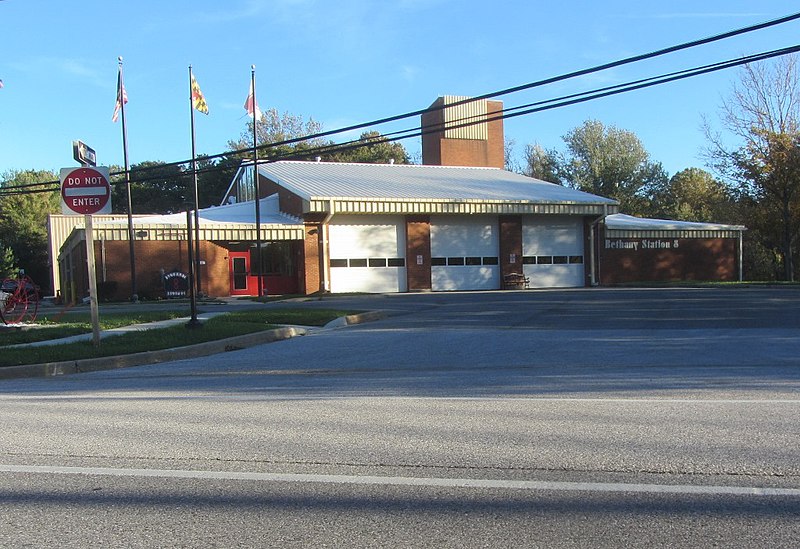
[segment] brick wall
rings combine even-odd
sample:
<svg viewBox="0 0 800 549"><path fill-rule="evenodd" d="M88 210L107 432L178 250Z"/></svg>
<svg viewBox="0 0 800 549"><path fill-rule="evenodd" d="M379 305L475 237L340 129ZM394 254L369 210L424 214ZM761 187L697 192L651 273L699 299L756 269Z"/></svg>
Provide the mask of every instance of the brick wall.
<svg viewBox="0 0 800 549"><path fill-rule="evenodd" d="M523 253L522 246L522 217L517 215L499 216L499 244L501 275L501 281L506 275L514 273L522 274L523 270L522 257ZM514 263L510 262L513 254Z"/></svg>
<svg viewBox="0 0 800 549"><path fill-rule="evenodd" d="M325 290L322 286L322 259L321 248L323 228L320 220L315 219L312 215L304 223L304 231L305 235L303 245L303 254L304 260L298 264L300 285L300 292L308 295Z"/></svg>
<svg viewBox="0 0 800 549"><path fill-rule="evenodd" d="M432 287L431 272L431 251L430 216L406 216L406 266L408 291L430 291ZM418 256L422 259L421 263L418 262Z"/></svg>
<svg viewBox="0 0 800 549"><path fill-rule="evenodd" d="M303 199L297 195L278 185L274 182L259 175L259 181L261 196L262 198L276 194L279 196L279 206L281 211L294 216L299 217L303 216Z"/></svg>
<svg viewBox="0 0 800 549"><path fill-rule="evenodd" d="M445 138L443 132L435 132L422 135L422 140L423 165L482 167L494 167L503 169L505 165L505 157L503 120L488 121L488 140L468 139L457 139ZM441 125L444 119L443 110L438 109L434 111L423 113L421 120L423 128ZM487 113L490 117L502 110L504 104L500 101L487 101ZM435 107L442 107L444 103L443 98L439 98L430 106Z"/></svg>
<svg viewBox="0 0 800 549"><path fill-rule="evenodd" d="M187 241L135 241L137 292L140 298L149 299L164 298L164 288L160 271L169 272L176 270L188 273ZM115 284L116 290L107 296L112 300L123 301L131 297L129 248L128 241L95 241L95 259L98 288L107 280L109 288ZM200 267L201 292L211 296L229 296L230 287L227 249L211 242L203 241L200 247L200 257L207 263ZM86 271L86 260L84 244L82 242L70 252L75 266L74 275L75 300L80 300L88 295L88 277Z"/></svg>
<svg viewBox="0 0 800 549"><path fill-rule="evenodd" d="M657 281L729 281L738 280L737 239L677 239L659 238L637 239L611 239L610 245L619 247L608 247L602 233L599 242L599 282L604 285L636 282ZM642 247L645 241L649 242L648 247Z"/></svg>

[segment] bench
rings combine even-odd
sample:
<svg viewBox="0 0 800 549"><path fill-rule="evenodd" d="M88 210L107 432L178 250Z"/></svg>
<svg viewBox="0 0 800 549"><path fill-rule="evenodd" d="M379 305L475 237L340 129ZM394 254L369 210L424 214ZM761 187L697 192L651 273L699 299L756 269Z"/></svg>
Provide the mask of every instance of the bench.
<svg viewBox="0 0 800 549"><path fill-rule="evenodd" d="M504 289L528 289L530 281L529 278L520 273L511 273L504 276Z"/></svg>

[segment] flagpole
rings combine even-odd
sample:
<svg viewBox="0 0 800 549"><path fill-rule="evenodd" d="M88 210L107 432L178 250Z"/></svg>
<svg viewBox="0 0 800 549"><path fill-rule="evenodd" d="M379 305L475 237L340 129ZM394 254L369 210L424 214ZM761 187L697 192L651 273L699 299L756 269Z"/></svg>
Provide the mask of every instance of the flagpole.
<svg viewBox="0 0 800 549"><path fill-rule="evenodd" d="M261 237L260 228L260 186L257 162L258 158L257 139L257 108L255 78L255 65L251 65L252 112L253 120L253 151L254 173L255 199L256 233L256 241L257 251L256 255L258 280L257 285L258 297L263 296L262 263ZM251 265L251 271L253 270Z"/></svg>
<svg viewBox="0 0 800 549"><path fill-rule="evenodd" d="M130 265L131 289L131 301L138 302L136 277L135 258L135 237L133 225L130 172L128 153L125 109L123 69L123 59L120 55L118 58L118 98L120 105L123 148L124 167L126 192L127 196L127 213Z"/></svg>
<svg viewBox="0 0 800 549"><path fill-rule="evenodd" d="M194 270L195 274L195 296L199 296L201 292L200 255L199 213L199 205L198 182L195 141L194 106L192 83L193 78L191 65L189 65L189 99L191 127L191 142L192 164L194 203L194 211L195 251L194 258L195 266Z"/></svg>

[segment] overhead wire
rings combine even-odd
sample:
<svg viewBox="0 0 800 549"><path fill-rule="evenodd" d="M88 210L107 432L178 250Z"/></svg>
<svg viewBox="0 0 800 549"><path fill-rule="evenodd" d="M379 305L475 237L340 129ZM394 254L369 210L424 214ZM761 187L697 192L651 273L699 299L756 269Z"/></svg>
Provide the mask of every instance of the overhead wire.
<svg viewBox="0 0 800 549"><path fill-rule="evenodd" d="M595 73L628 64L645 60L748 33L800 19L800 12L775 19L664 48L599 65L500 90L477 96L463 99L444 105L431 107L331 130L262 145L256 148L262 150L309 141L337 134L380 125L464 104L506 95L565 80ZM8 182L0 183L0 195L20 193L20 189L58 185L58 180L17 186L7 186ZM248 154L253 151L252 147L227 151L213 155L202 155L204 160ZM187 164L192 160L184 160L134 169L139 174L149 171ZM502 118L537 112L544 109L527 109L536 104L529 104L502 111L522 110L517 114L510 114ZM345 148L339 148L334 150L351 150L351 144L360 142L359 146L369 146L359 139L344 144ZM424 133L420 132L400 138L381 139L380 141L394 141L418 136ZM319 150L329 151L339 145L331 143L316 148ZM577 98L560 106L564 106L590 100ZM623 92L610 90L594 98L603 97ZM137 178L136 181L142 182L150 180L161 179L161 176L152 178ZM282 158L297 157L296 151L292 153ZM559 98L542 102L548 103L565 99ZM636 89L656 84L640 84ZM576 96L594 93L598 90L594 92L582 92ZM303 150L303 155L312 154L307 151L316 149ZM50 192L50 189L43 189L35 192ZM112 175L121 175L123 172L112 172ZM679 79L675 77L660 83ZM398 133L409 132L413 130L402 130ZM610 88L618 88L626 85L618 85ZM758 58L760 54L748 57ZM717 66L716 63L705 67ZM689 69L678 73L695 70ZM397 134L397 131L386 135Z"/></svg>
<svg viewBox="0 0 800 549"><path fill-rule="evenodd" d="M260 164L284 160L310 157L352 150L379 143L393 142L458 128L525 115L584 102L709 73L800 51L800 45L787 47L660 75L614 85L503 109L491 115L475 115L452 120L446 122L401 130L380 135L372 143L359 139L341 143L332 143L300 150L295 150L259 160ZM21 188L48 185L57 185L57 182L37 183L0 189L0 194L26 194L30 192L50 192L57 189L33 190L21 190ZM220 168L215 166L198 170L198 173L207 173L223 169L233 169L229 167ZM160 176L152 178L134 178L133 181L144 182L164 178Z"/></svg>

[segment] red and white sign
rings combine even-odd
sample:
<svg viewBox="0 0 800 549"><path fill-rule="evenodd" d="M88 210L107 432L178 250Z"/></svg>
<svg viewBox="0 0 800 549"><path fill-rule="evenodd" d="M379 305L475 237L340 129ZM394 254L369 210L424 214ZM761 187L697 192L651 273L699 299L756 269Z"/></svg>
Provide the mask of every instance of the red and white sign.
<svg viewBox="0 0 800 549"><path fill-rule="evenodd" d="M67 215L74 214L111 214L111 190L109 182L109 169L105 167L82 167L80 168L61 168L60 173L62 204L62 213Z"/></svg>

